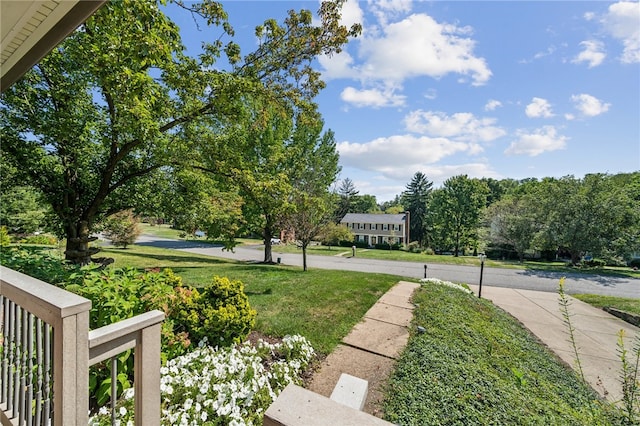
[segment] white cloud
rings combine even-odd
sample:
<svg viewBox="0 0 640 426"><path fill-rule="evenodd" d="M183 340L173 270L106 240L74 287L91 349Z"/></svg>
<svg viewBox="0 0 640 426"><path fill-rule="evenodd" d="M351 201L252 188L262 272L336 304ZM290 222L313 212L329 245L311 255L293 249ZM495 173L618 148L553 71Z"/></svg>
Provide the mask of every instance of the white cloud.
<svg viewBox="0 0 640 426"><path fill-rule="evenodd" d="M586 12L583 16L586 21L590 21L594 19L596 15L595 14L594 12Z"/></svg>
<svg viewBox="0 0 640 426"><path fill-rule="evenodd" d="M567 121L571 121L575 119L575 115L570 113L566 113L564 116Z"/></svg>
<svg viewBox="0 0 640 426"><path fill-rule="evenodd" d="M574 103L576 108L585 115L591 117L606 113L611 105L610 103L604 103L600 100L593 96L586 94L580 94L578 95L572 95L571 99Z"/></svg>
<svg viewBox="0 0 640 426"><path fill-rule="evenodd" d="M389 20L401 14L410 12L412 8L412 0L374 0L369 2L369 5L372 12L376 17L381 27L388 25Z"/></svg>
<svg viewBox="0 0 640 426"><path fill-rule="evenodd" d="M542 98L534 97L529 105L526 106L525 112L528 117L533 118L548 118L553 117L553 114L551 106L547 100Z"/></svg>
<svg viewBox="0 0 640 426"><path fill-rule="evenodd" d="M622 42L624 49L620 60L624 63L640 63L640 2L619 1L621 2L610 5L607 13L602 20L604 27L614 38L618 39Z"/></svg>
<svg viewBox="0 0 640 426"><path fill-rule="evenodd" d="M586 40L588 41L583 41L579 44L584 47L584 50L579 53L571 62L576 63L587 62L590 69L601 64L607 55L604 51L604 45L601 41L595 40Z"/></svg>
<svg viewBox="0 0 640 426"><path fill-rule="evenodd" d="M492 99L490 99L484 107L485 111L494 111L496 108L501 107L502 107L502 103L500 101Z"/></svg>
<svg viewBox="0 0 640 426"><path fill-rule="evenodd" d="M384 33L381 38L366 38L361 39L360 54L365 60L361 72L370 79L379 79L399 82L407 78L418 76L442 77L450 73L456 73L471 77L474 85L483 85L490 79L491 73L484 59L473 55L475 40L459 36L468 34L470 28L438 23L426 14L414 14L401 21L390 24L383 28Z"/></svg>
<svg viewBox="0 0 640 426"><path fill-rule="evenodd" d="M324 67L323 78L352 78L367 82L383 82L387 85L398 85L408 78L423 76L439 78L451 73L459 74L471 79L471 84L478 86L486 83L492 74L484 59L473 55L475 41L466 37L471 31L470 27L464 27L438 22L426 14L413 14L400 21L391 23L379 29L381 33L365 30L363 36L356 39L353 45L359 48L358 57L363 59L361 64L354 64L353 57L345 52L331 57L320 57L320 63Z"/></svg>
<svg viewBox="0 0 640 426"><path fill-rule="evenodd" d="M357 70L353 67L354 63L353 57L345 50L330 57L325 55L320 55L318 58L319 64L323 67L322 74L322 78L326 81L333 79L348 78L357 78L358 76Z"/></svg>
<svg viewBox="0 0 640 426"><path fill-rule="evenodd" d="M349 28L354 24L364 24L364 14L357 0L347 0L343 5L341 11L341 16L340 23L345 26Z"/></svg>
<svg viewBox="0 0 640 426"><path fill-rule="evenodd" d="M546 152L553 151L565 148L568 137L558 135L554 126L545 126L531 133L528 133L522 130L517 132L518 139L512 142L509 147L505 150L505 154L510 155L521 155L536 156Z"/></svg>
<svg viewBox="0 0 640 426"><path fill-rule="evenodd" d="M495 126L496 119L490 118L476 118L472 113L458 113L448 116L442 112L437 112L417 110L410 113L403 119L407 130L415 133L426 134L433 137L443 137L452 138L456 140L474 142L486 142L494 140L505 135L505 130L499 127ZM471 150L480 151L482 147L476 146L470 146Z"/></svg>
<svg viewBox="0 0 640 426"><path fill-rule="evenodd" d="M337 144L337 149L340 155L341 162L343 166L375 171L391 176L398 170L410 169L414 171L425 165L435 163L446 157L468 149L468 144L449 140L445 138L432 138L424 136L418 137L411 135L397 135L389 137L380 138L364 143L358 143L342 142Z"/></svg>
<svg viewBox="0 0 640 426"><path fill-rule="evenodd" d="M424 96L426 99L433 100L437 98L438 94L437 90L433 88L430 89L429 89L425 92Z"/></svg>
<svg viewBox="0 0 640 426"><path fill-rule="evenodd" d="M392 89L386 89L382 90L378 89L367 89L359 90L352 87L347 87L342 92L340 96L342 100L357 107L372 107L376 108L385 107L394 107L404 105L406 97L402 95L396 95Z"/></svg>

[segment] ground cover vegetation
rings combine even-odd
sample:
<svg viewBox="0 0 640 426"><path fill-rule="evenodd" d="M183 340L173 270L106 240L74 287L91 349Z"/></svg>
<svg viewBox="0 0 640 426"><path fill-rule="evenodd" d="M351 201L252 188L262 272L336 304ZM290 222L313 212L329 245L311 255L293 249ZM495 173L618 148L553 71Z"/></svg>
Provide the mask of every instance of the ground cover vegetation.
<svg viewBox="0 0 640 426"><path fill-rule="evenodd" d="M414 297L416 308L414 312L413 331L408 344L389 383L384 406L386 418L397 424L416 424L416 418L422 424L512 424L516 425L581 424L599 424L604 425L629 424L623 411L603 401L569 369L559 361L516 321L490 303L464 291L430 281L421 287ZM423 327L423 332L418 331L417 326Z"/></svg>

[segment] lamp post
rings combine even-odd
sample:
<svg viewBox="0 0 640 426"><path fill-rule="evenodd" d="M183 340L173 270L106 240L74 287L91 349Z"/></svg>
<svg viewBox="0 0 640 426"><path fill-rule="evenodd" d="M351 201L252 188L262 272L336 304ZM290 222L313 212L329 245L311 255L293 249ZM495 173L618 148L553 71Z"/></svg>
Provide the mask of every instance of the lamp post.
<svg viewBox="0 0 640 426"><path fill-rule="evenodd" d="M484 262L486 258L486 255L483 253L478 256L480 260L481 264L480 275L479 286L479 290L478 297L481 298L482 284L483 278L483 274Z"/></svg>

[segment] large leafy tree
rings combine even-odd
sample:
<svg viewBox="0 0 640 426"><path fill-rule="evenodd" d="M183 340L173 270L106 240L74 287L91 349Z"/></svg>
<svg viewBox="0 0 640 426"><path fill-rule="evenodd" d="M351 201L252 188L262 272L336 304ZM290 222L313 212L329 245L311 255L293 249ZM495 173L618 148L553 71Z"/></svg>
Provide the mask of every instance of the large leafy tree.
<svg viewBox="0 0 640 426"><path fill-rule="evenodd" d="M460 175L449 178L445 181L442 188L434 192L434 197L432 203L432 220L440 235L446 242L452 244L454 255L458 256L462 248L471 244L477 244L478 230L482 211L485 206L488 189L484 183L475 179L471 179L466 175Z"/></svg>
<svg viewBox="0 0 640 426"><path fill-rule="evenodd" d="M185 56L177 26L166 17L153 0L123 0L108 3L15 85L3 94L1 110L2 153L21 165L20 172L25 182L40 190L58 218L67 238L66 258L76 263L87 263L95 250L88 247L91 227L104 216L133 204L127 197L136 181L163 166L184 158L195 135L193 130L205 125L223 133L220 123L236 115L243 95L257 86L267 87L277 97L296 101L314 96L323 86L318 73L310 67L316 55L337 53L349 37L358 33L361 27L345 28L339 24L342 1L321 3L319 25L313 25L311 13L291 11L283 24L271 19L255 31L261 42L255 52L242 57L238 46L231 42L225 45L219 40L204 44L203 54L195 58ZM206 0L198 3L178 3L202 18L210 25L219 25L229 37L234 31L226 21L226 14L219 3ZM220 71L214 65L224 52L231 65L231 71Z"/></svg>
<svg viewBox="0 0 640 426"><path fill-rule="evenodd" d="M0 226L6 226L7 230L12 233L23 234L32 234L38 231L45 229L47 225L46 219L48 213L41 200L41 196L32 187L16 186L4 191L1 195L0 210Z"/></svg>
<svg viewBox="0 0 640 426"><path fill-rule="evenodd" d="M616 185L611 177L601 174L586 175L582 180L569 176L558 179L546 178L537 186L538 206L545 213L543 227L538 240L541 247L553 249L560 248L567 250L570 254L572 263L577 264L584 254L600 255L609 251L621 253L625 247L633 247L638 235L639 202L633 198L633 186L628 187Z"/></svg>
<svg viewBox="0 0 640 426"><path fill-rule="evenodd" d="M420 172L416 172L412 178L411 182L407 184L406 189L401 195L402 204L410 214L410 241L418 241L421 245L425 245L427 234L426 224L428 203L432 189L433 182L429 181L426 176Z"/></svg>
<svg viewBox="0 0 640 426"><path fill-rule="evenodd" d="M517 254L521 263L524 259L525 252L534 247L534 240L541 227L534 198L528 194L516 195L506 196L491 205L487 209L486 214L488 225L488 236L491 243L497 246L506 246L512 248Z"/></svg>

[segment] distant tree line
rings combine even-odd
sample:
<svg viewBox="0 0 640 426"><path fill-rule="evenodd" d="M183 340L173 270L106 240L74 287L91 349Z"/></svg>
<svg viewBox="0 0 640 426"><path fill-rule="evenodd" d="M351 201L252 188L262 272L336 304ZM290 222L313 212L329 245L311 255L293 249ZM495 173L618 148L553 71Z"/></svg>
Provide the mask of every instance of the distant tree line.
<svg viewBox="0 0 640 426"><path fill-rule="evenodd" d="M515 180L511 179L498 180L489 178L476 179L461 175L448 178L440 188L434 188L425 175L418 171L406 186L406 190L392 201L381 204L384 211L409 211L411 216L410 238L424 248L430 248L437 252L450 252L455 254L486 252L493 256L523 259L528 255L554 258L559 255L571 259L572 263L578 263L583 256L600 259L611 264L622 263L632 254L640 252L640 172L615 174L589 174L582 178L572 177Z"/></svg>

